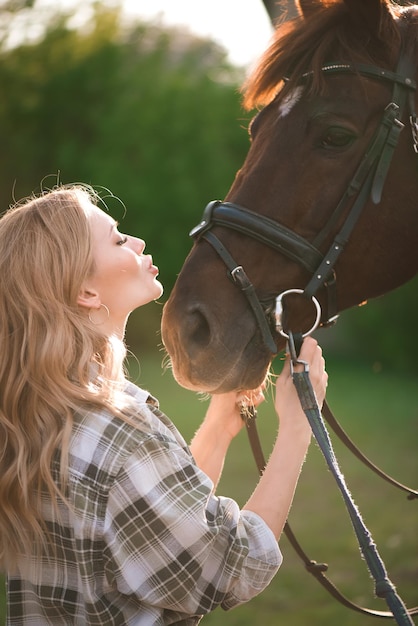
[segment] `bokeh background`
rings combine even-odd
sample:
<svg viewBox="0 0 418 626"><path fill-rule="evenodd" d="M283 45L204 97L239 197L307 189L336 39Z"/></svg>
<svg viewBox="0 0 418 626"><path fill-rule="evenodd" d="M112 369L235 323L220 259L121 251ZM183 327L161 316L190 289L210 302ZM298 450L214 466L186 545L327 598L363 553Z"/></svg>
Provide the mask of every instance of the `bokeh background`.
<svg viewBox="0 0 418 626"><path fill-rule="evenodd" d="M252 115L241 108L240 87L248 70L248 63L238 64L216 38L196 34L190 29L128 15L117 1L82 2L83 12L76 3L45 3L34 0L0 0L0 211L24 197L62 183L82 182L92 184L101 194L112 215L121 222L121 230L142 236L159 267L165 293L161 301L133 314L128 327L127 344L136 358L131 361L132 376L159 396L164 410L169 413L187 436L192 434L206 406L202 400L176 386L168 370L162 378L163 352L160 345L159 326L161 311L191 245L188 235L208 201L224 197L249 148L247 127ZM418 284L416 279L396 291L355 310L344 313L335 328L319 333L330 370L330 395L349 432L379 464L405 482L416 486L418 473L417 451L417 326ZM328 550L327 559L338 561L337 577L357 599L373 603L368 577L357 572L365 567L358 554L337 495L322 492L329 478L315 449L310 455L292 516L310 545ZM339 623L344 626L376 623L376 619L357 615L336 604L311 580L290 553L279 582L249 605L226 615L219 611L206 618L206 624L254 624L256 619L266 624L309 625ZM397 578L409 604L418 604L417 501L408 502L358 468L341 448L346 468L356 487L352 489L366 507L375 531L380 535ZM241 437L234 446L221 488L243 502L255 478L246 441ZM274 433L274 418L267 402L262 434L268 443ZM4 596L0 596L0 625L4 619ZM240 24L239 13L229 29L236 31Z"/></svg>

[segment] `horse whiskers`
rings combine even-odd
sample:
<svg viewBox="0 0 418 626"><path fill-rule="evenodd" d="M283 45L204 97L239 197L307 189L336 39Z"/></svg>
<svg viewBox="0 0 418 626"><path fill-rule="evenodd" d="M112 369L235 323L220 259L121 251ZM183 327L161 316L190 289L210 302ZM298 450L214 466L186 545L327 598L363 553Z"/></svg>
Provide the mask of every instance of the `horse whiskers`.
<svg viewBox="0 0 418 626"><path fill-rule="evenodd" d="M165 372L173 367L171 359L169 355L165 350L164 346L163 345L160 349L160 350L166 352L163 356L162 363L162 368L164 372Z"/></svg>

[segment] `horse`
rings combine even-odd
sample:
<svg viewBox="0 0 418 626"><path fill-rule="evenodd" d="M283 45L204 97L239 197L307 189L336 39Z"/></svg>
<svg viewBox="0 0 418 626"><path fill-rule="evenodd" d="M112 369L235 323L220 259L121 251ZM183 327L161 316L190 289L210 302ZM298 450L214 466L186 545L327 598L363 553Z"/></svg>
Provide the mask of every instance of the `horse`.
<svg viewBox="0 0 418 626"><path fill-rule="evenodd" d="M269 46L243 86L243 106L250 111L258 109L249 126L250 149L224 200L209 203L198 226L191 233L195 241L162 312L162 340L172 364L174 376L183 387L209 393L255 388L264 381L274 356L284 348L289 331L306 335L318 326L331 325L340 312L388 292L410 280L417 273L418 209L418 129L415 106L418 59L418 5L401 7L384 0L298 0L299 16L278 26Z"/></svg>

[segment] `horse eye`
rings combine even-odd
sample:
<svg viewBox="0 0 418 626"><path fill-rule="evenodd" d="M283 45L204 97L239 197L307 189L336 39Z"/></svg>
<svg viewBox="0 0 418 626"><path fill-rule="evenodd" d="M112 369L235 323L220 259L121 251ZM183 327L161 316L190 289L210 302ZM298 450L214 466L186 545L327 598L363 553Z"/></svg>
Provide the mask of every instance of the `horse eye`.
<svg viewBox="0 0 418 626"><path fill-rule="evenodd" d="M353 133L342 128L338 127L331 127L323 134L320 141L320 145L325 148L343 148L349 146L353 142L354 138Z"/></svg>

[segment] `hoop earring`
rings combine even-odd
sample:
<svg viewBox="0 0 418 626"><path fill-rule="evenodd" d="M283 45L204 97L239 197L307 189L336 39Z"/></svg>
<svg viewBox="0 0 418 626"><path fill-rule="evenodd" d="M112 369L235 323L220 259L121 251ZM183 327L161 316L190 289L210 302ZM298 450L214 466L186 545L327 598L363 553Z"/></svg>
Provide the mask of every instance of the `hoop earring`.
<svg viewBox="0 0 418 626"><path fill-rule="evenodd" d="M95 326L99 326L104 324L110 317L110 311L108 307L104 304L100 304L100 305L99 309L90 309L88 314L88 318L91 323ZM92 311L100 312L98 311L100 311L103 306L103 308L107 316L106 318L100 321L94 321L94 319L92 319Z"/></svg>

